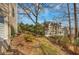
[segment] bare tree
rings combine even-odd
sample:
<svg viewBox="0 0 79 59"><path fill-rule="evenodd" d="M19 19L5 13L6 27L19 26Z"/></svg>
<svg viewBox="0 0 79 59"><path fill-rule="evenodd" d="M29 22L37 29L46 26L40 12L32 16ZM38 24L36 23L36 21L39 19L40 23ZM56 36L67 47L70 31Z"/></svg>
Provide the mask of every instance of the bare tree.
<svg viewBox="0 0 79 59"><path fill-rule="evenodd" d="M30 8L25 7L24 4L18 4L23 10L25 13L32 21L35 25L36 31L37 32L38 19L38 16L41 9L40 10L41 6L40 8L41 4L39 3L32 3L31 6L35 7L33 8L35 10L32 10L32 8L28 7ZM34 17L35 18L32 17L33 15ZM31 16L31 14L32 14L32 15Z"/></svg>
<svg viewBox="0 0 79 59"><path fill-rule="evenodd" d="M76 3L74 3L74 15L75 27L75 40L77 37L77 30L78 32L77 28L78 24L77 26L77 18L76 7Z"/></svg>
<svg viewBox="0 0 79 59"><path fill-rule="evenodd" d="M70 9L69 5L71 4L67 3L68 13L68 17L69 29L69 35L68 33L70 41L71 43L71 25L70 14Z"/></svg>
<svg viewBox="0 0 79 59"><path fill-rule="evenodd" d="M74 19L75 25L74 23L75 27L75 40L77 41L78 30L77 29L78 24L77 23L77 18L76 7L76 3L74 3ZM74 48L75 54L77 50L77 48L76 44Z"/></svg>
<svg viewBox="0 0 79 59"><path fill-rule="evenodd" d="M38 17L40 9L40 4L36 3L37 4L34 4L36 9L35 10L36 14L35 19L36 17L36 34L37 32L38 21Z"/></svg>

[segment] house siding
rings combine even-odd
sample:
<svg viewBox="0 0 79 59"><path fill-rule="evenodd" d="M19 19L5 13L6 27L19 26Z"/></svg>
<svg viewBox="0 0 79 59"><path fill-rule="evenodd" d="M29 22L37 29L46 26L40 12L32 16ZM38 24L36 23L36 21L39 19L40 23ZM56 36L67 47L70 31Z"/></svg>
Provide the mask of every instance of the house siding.
<svg viewBox="0 0 79 59"><path fill-rule="evenodd" d="M17 7L15 3L0 3L0 16L3 17L4 22L2 23L2 21L0 21L1 22L2 27L0 26L2 30L0 30L1 31L0 34L2 34L0 35L0 40L5 40L6 42L9 45L11 40L10 40L10 38L12 36L11 33L12 33L12 28L15 31L14 36L17 33ZM1 41L0 41L0 54L1 52L5 52L5 49L4 49L5 47L3 47L5 45L1 44ZM5 43L6 47L8 46ZM13 8L14 10L12 10ZM1 35L3 35L1 36ZM1 19L0 19L1 20Z"/></svg>
<svg viewBox="0 0 79 59"><path fill-rule="evenodd" d="M11 33L11 28L13 28L15 32L16 35L17 31L17 23L16 16L17 18L16 13L17 15L16 11L17 13L17 8L15 3L0 3L0 10L1 8L0 16L3 16L4 18L4 37L3 38L8 41L10 39L11 35L12 31ZM11 14L14 13L14 16ZM14 10L15 11L12 10L13 8Z"/></svg>

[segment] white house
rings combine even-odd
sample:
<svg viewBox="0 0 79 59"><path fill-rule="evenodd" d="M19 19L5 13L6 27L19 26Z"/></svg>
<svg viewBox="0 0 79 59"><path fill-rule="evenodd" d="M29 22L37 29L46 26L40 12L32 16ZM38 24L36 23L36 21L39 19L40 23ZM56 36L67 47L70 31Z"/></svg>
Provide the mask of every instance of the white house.
<svg viewBox="0 0 79 59"><path fill-rule="evenodd" d="M45 36L48 36L46 37L51 36L63 36L64 34L64 30L60 23L51 22L47 22L45 25Z"/></svg>

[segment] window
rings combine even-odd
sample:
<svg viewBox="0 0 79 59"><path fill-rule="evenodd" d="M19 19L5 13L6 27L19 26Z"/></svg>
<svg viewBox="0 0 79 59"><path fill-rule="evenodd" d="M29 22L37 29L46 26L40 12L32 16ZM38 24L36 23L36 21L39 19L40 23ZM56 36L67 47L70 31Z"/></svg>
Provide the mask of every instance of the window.
<svg viewBox="0 0 79 59"><path fill-rule="evenodd" d="M4 17L2 16L0 16L0 37L4 38L5 37L4 34Z"/></svg>
<svg viewBox="0 0 79 59"><path fill-rule="evenodd" d="M0 23L4 23L4 17L2 16L0 16Z"/></svg>

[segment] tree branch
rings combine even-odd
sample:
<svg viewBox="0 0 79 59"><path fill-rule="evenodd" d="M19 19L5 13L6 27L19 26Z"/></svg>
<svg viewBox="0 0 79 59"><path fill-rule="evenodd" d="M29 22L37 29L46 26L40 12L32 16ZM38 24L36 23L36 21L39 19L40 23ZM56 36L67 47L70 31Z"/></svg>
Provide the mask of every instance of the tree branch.
<svg viewBox="0 0 79 59"><path fill-rule="evenodd" d="M23 10L26 14L33 22L35 25L36 23L28 13L26 10L27 9L24 9L19 3L19 5Z"/></svg>

